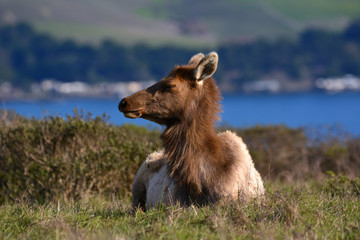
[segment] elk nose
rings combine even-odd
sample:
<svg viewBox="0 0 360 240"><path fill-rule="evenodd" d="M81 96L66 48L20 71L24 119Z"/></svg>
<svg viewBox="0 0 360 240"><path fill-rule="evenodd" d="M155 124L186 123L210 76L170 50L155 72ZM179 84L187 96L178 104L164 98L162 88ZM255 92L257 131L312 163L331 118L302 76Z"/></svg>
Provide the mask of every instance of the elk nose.
<svg viewBox="0 0 360 240"><path fill-rule="evenodd" d="M125 98L123 98L120 102L118 106L119 111L121 111L127 106L127 102Z"/></svg>

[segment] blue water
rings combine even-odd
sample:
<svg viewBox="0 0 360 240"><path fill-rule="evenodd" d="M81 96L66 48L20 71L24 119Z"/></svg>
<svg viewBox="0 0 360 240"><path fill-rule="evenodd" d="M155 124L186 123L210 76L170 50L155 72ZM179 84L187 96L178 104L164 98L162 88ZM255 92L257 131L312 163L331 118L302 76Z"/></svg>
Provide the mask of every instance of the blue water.
<svg viewBox="0 0 360 240"><path fill-rule="evenodd" d="M241 95L225 96L222 102L223 108L221 115L222 120L221 124L230 125L236 127L249 127L259 124L263 125L272 124L284 124L290 127L306 127L331 126L338 125L344 130L354 135L360 135L360 93L341 93L337 94L315 93L297 93L299 94L259 95ZM26 117L32 117L41 118L48 115L55 115L66 116L66 114L72 115L74 108L82 109L86 112L91 112L94 116L101 115L106 112L110 118L109 121L115 124L133 123L138 125L153 126L157 126L143 119L126 119L117 109L118 99L69 99L65 100L41 101L1 101L0 108L14 110L18 113Z"/></svg>

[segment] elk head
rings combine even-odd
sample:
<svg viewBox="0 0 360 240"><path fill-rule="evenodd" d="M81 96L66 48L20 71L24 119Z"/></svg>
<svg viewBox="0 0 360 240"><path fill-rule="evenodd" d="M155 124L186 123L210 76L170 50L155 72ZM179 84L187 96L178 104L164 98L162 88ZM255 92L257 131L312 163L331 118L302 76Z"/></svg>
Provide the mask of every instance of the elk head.
<svg viewBox="0 0 360 240"><path fill-rule="evenodd" d="M183 66L177 66L170 72L168 76L148 88L135 93L121 100L118 107L125 117L132 118L143 118L161 124L168 126L182 120L182 119L190 114L194 114L201 100L207 93L204 82L214 74L217 68L218 60L218 55L214 51L205 56L201 53L192 57L187 65Z"/></svg>

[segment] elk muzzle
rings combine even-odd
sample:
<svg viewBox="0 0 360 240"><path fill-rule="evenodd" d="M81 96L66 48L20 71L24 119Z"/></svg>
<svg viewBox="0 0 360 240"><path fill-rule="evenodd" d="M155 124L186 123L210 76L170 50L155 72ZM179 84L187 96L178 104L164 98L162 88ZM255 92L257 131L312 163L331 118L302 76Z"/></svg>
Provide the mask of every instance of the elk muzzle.
<svg viewBox="0 0 360 240"><path fill-rule="evenodd" d="M142 116L142 111L143 113L144 108L141 107L133 108L130 106L132 105L128 103L130 102L127 98L123 98L120 102L118 106L119 111L123 113L125 117L130 118L138 118Z"/></svg>

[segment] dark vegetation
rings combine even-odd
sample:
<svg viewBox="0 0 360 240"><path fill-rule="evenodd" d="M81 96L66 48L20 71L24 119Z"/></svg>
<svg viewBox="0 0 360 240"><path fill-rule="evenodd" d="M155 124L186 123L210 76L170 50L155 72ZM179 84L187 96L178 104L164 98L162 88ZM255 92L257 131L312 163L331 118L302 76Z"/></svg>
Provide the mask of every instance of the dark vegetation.
<svg viewBox="0 0 360 240"><path fill-rule="evenodd" d="M162 147L159 131L131 125L115 126L107 123L106 116L93 118L90 114L86 115L75 111L73 116L69 116L65 119L58 117L48 117L42 120L24 118L14 113L6 111L0 111L0 203L12 202L18 200L34 201L40 203L61 199L70 200L83 199L91 196L98 195L108 198L115 196L122 198L130 195L131 184L137 170L148 154ZM360 139L346 136L345 134L316 134L310 138L304 129L291 129L284 126L259 126L254 128L242 129L232 129L245 139L256 166L266 183L271 182L279 182L283 184L293 184L328 179L329 170L333 177L328 185L329 191L340 191L344 195L350 191L359 194L359 182L350 180L360 175ZM335 178L339 175L344 178ZM340 187L345 184L346 188Z"/></svg>
<svg viewBox="0 0 360 240"><path fill-rule="evenodd" d="M103 41L99 46L81 45L71 40L61 41L47 35L38 33L29 25L25 23L21 23L14 25L0 25L0 81L6 81L18 86L25 88L34 82L39 82L47 78L51 78L61 81L82 81L91 83L104 81L111 82L140 80L159 79L166 75L166 69L171 69L175 63L181 63L198 51L209 52L211 49L190 49L170 46L152 47L145 45L123 46L109 40ZM301 33L297 41L282 39L274 41L259 40L245 44L237 43L220 44L217 49L221 59L221 63L215 77L220 81L225 81L235 84L262 78L281 77L287 80L300 81L306 79L315 80L320 77L339 76L346 74L360 75L360 20L352 22L342 33L336 33L313 29L307 30Z"/></svg>
<svg viewBox="0 0 360 240"><path fill-rule="evenodd" d="M69 199L78 199L92 193L110 196L115 193L120 195L129 194L130 187L137 170L142 162L150 152L154 151L160 147L159 132L133 126L125 126L119 127L108 124L104 117L93 118L89 115L84 116L76 112L74 116L70 116L65 120L59 117L50 117L43 120L27 119L9 112L1 112L0 147L0 158L1 166L0 175L1 203L5 200L12 200L24 197L41 202L60 198Z"/></svg>

